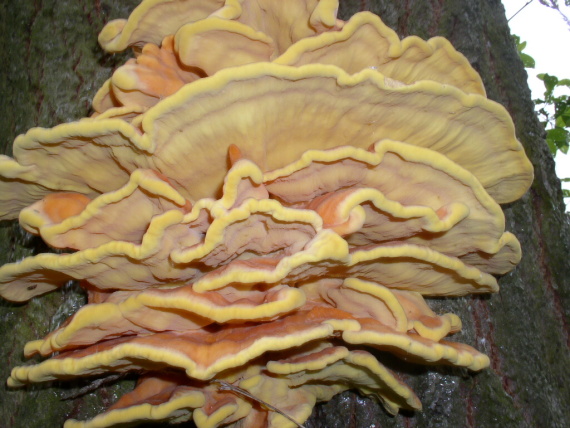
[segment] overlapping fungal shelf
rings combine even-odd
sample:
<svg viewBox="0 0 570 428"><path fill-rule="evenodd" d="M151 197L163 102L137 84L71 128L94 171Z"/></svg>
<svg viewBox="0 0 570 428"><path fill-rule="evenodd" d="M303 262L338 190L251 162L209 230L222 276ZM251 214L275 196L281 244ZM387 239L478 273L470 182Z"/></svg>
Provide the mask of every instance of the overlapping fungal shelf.
<svg viewBox="0 0 570 428"><path fill-rule="evenodd" d="M423 298L497 292L496 276L512 270L522 257L518 241L506 228L500 204L518 199L530 185L534 173L504 108L486 98L482 82L467 60L444 39L399 38L372 13L359 13L346 22L336 19L337 0L144 0L127 20L110 21L98 37L104 49L114 52L133 47L137 56L118 69L94 97L92 117L47 129L33 129L15 139L13 157L0 156L0 218L19 218L22 227L64 253L40 254L0 268L0 296L21 303L78 279L88 293L88 304L47 337L26 344L24 354L51 357L39 363L14 368L7 384L12 387L53 380L136 371L142 373L138 385L105 412L86 422L67 421L65 427L104 427L153 420L175 422L193 420L199 428L238 424L243 427L288 427L305 422L315 404L351 388L378 399L392 415L403 409L422 409L415 394L374 356L374 350L390 352L414 364L447 364L481 371L490 359L469 346L446 340L462 328L456 314L434 314Z"/></svg>

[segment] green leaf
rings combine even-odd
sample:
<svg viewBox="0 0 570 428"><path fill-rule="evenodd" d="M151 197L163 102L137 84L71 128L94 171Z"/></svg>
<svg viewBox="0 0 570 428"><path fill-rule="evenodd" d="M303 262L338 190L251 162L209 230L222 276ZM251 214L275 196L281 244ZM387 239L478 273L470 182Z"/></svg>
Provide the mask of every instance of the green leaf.
<svg viewBox="0 0 570 428"><path fill-rule="evenodd" d="M562 189L563 196L564 198L569 197L570 197L570 190L566 189Z"/></svg>
<svg viewBox="0 0 570 428"><path fill-rule="evenodd" d="M551 139L550 141L547 137L546 141L549 148L551 154L555 157L558 150L557 146L555 144Z"/></svg>
<svg viewBox="0 0 570 428"><path fill-rule="evenodd" d="M535 62L534 58L527 54L521 52L520 51L519 56L521 59L525 68L534 68L535 66Z"/></svg>
<svg viewBox="0 0 570 428"><path fill-rule="evenodd" d="M570 178L562 178L561 181L564 182L570 182Z"/></svg>
<svg viewBox="0 0 570 428"><path fill-rule="evenodd" d="M535 62L534 58L527 54L523 52L527 45L527 41L521 42L521 41L520 37L516 35L512 35L512 37L515 43L519 56L522 61L525 68L534 68L535 66Z"/></svg>
<svg viewBox="0 0 570 428"><path fill-rule="evenodd" d="M556 119L556 125L560 127L570 127L570 106L566 106L566 108L563 113L560 114Z"/></svg>
<svg viewBox="0 0 570 428"><path fill-rule="evenodd" d="M552 93L552 92L554 88L557 84L559 79L555 76L550 75L547 73L542 73L537 75L537 77L543 81L548 93Z"/></svg>
<svg viewBox="0 0 570 428"><path fill-rule="evenodd" d="M547 131L547 138L552 140L556 142L557 143L567 143L568 141L568 136L569 132L565 129L560 127L556 127Z"/></svg>
<svg viewBox="0 0 570 428"><path fill-rule="evenodd" d="M565 113L557 117L555 123L556 126L562 128L569 127L570 125L570 114L567 114L565 111Z"/></svg>
<svg viewBox="0 0 570 428"><path fill-rule="evenodd" d="M570 79L563 79L558 82L558 86L565 86L570 87Z"/></svg>
<svg viewBox="0 0 570 428"><path fill-rule="evenodd" d="M557 127L546 131L547 135L546 140L550 150L553 155L555 156L557 149L565 154L569 151L569 133L566 129Z"/></svg>

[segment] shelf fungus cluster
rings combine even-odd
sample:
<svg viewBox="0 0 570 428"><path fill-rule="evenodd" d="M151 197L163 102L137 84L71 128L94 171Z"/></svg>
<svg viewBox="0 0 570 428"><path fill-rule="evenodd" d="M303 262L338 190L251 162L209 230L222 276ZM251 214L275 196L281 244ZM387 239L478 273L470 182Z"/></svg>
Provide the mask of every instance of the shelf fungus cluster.
<svg viewBox="0 0 570 428"><path fill-rule="evenodd" d="M336 18L337 0L144 0L127 20L111 21L98 36L102 46L111 53L133 47L136 56L118 69L95 95L92 117L46 129L35 128L15 139L13 157L0 157L0 215L4 220L18 217L23 228L63 252L37 255L0 268L0 296L21 303L77 279L88 294L88 303L49 336L26 344L25 355L52 356L41 363L14 368L7 384L13 387L52 380L130 372L142 373L136 388L89 422L67 421L65 427L103 427L155 420L173 422L192 420L199 426L287 427L305 422L315 404L351 388L380 401L389 413L422 407L416 395L377 359L379 349L415 364L447 364L480 371L490 360L472 347L444 339L462 328L456 314L435 315L423 298L497 292L496 276L512 270L522 256L518 240L508 232L500 205L517 199L528 189L534 175L505 108L487 99L481 80L465 58L444 39L399 38L374 15L363 11L345 22Z"/></svg>

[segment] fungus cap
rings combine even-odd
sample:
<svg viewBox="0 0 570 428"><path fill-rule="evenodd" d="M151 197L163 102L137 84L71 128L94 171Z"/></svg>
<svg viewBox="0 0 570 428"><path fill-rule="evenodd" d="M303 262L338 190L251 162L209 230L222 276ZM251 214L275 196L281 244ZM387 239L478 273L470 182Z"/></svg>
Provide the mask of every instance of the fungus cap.
<svg viewBox="0 0 570 428"><path fill-rule="evenodd" d="M137 56L118 69L95 96L93 117L49 129L35 128L15 139L13 157L0 156L0 219L19 218L22 227L64 253L43 253L0 267L0 297L20 303L58 288L73 278L86 290L89 303L45 338L27 343L24 354L51 357L41 362L13 369L7 385L14 387L57 379L131 372L141 373L139 384L104 413L86 422L67 421L65 427L102 427L158 421L177 423L193 420L197 426L281 427L305 422L317 402L330 400L334 395L352 388L381 402L389 413L421 409L420 401L398 376L379 362L387 352L409 363L451 365L477 371L489 366L489 358L471 347L448 339L463 327L455 313L435 314L425 298L498 291L496 275L508 272L521 260L520 243L505 228L505 219L499 205L519 198L531 184L533 172L505 108L486 98L481 79L465 58L444 39L400 38L374 15L361 12L346 22L337 19L338 0L143 0L128 19L110 22L99 35L100 44L111 53L133 46Z"/></svg>

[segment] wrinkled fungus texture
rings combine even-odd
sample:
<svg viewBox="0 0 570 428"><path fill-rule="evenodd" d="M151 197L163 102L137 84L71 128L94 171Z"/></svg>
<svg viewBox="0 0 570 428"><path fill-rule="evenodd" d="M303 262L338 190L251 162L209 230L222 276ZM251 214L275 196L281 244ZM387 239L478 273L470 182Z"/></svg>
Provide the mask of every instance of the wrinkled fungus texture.
<svg viewBox="0 0 570 428"><path fill-rule="evenodd" d="M307 420L315 404L350 388L379 400L392 415L401 409L420 410L422 405L414 393L374 355L374 349L391 353L411 363L444 364L479 370L489 366L489 358L471 347L446 339L462 328L456 314L435 314L423 298L497 292L496 276L510 271L522 258L518 241L506 228L500 204L518 199L528 188L534 175L505 109L487 98L480 78L465 58L444 39L400 38L371 13L359 13L346 22L336 19L337 0L144 0L128 19L109 22L98 38L109 53L132 47L137 55L115 72L94 97L92 117L46 129L35 128L15 139L13 157L0 156L0 215L3 220L18 217L23 228L63 252L40 254L0 268L0 296L21 303L78 279L88 295L88 303L49 336L26 344L25 354L52 357L36 364L14 368L7 383L11 387L59 379L136 371L142 374L136 387L103 413L86 422L67 420L65 427L102 427L149 421L193 421L199 426L288 427Z"/></svg>

